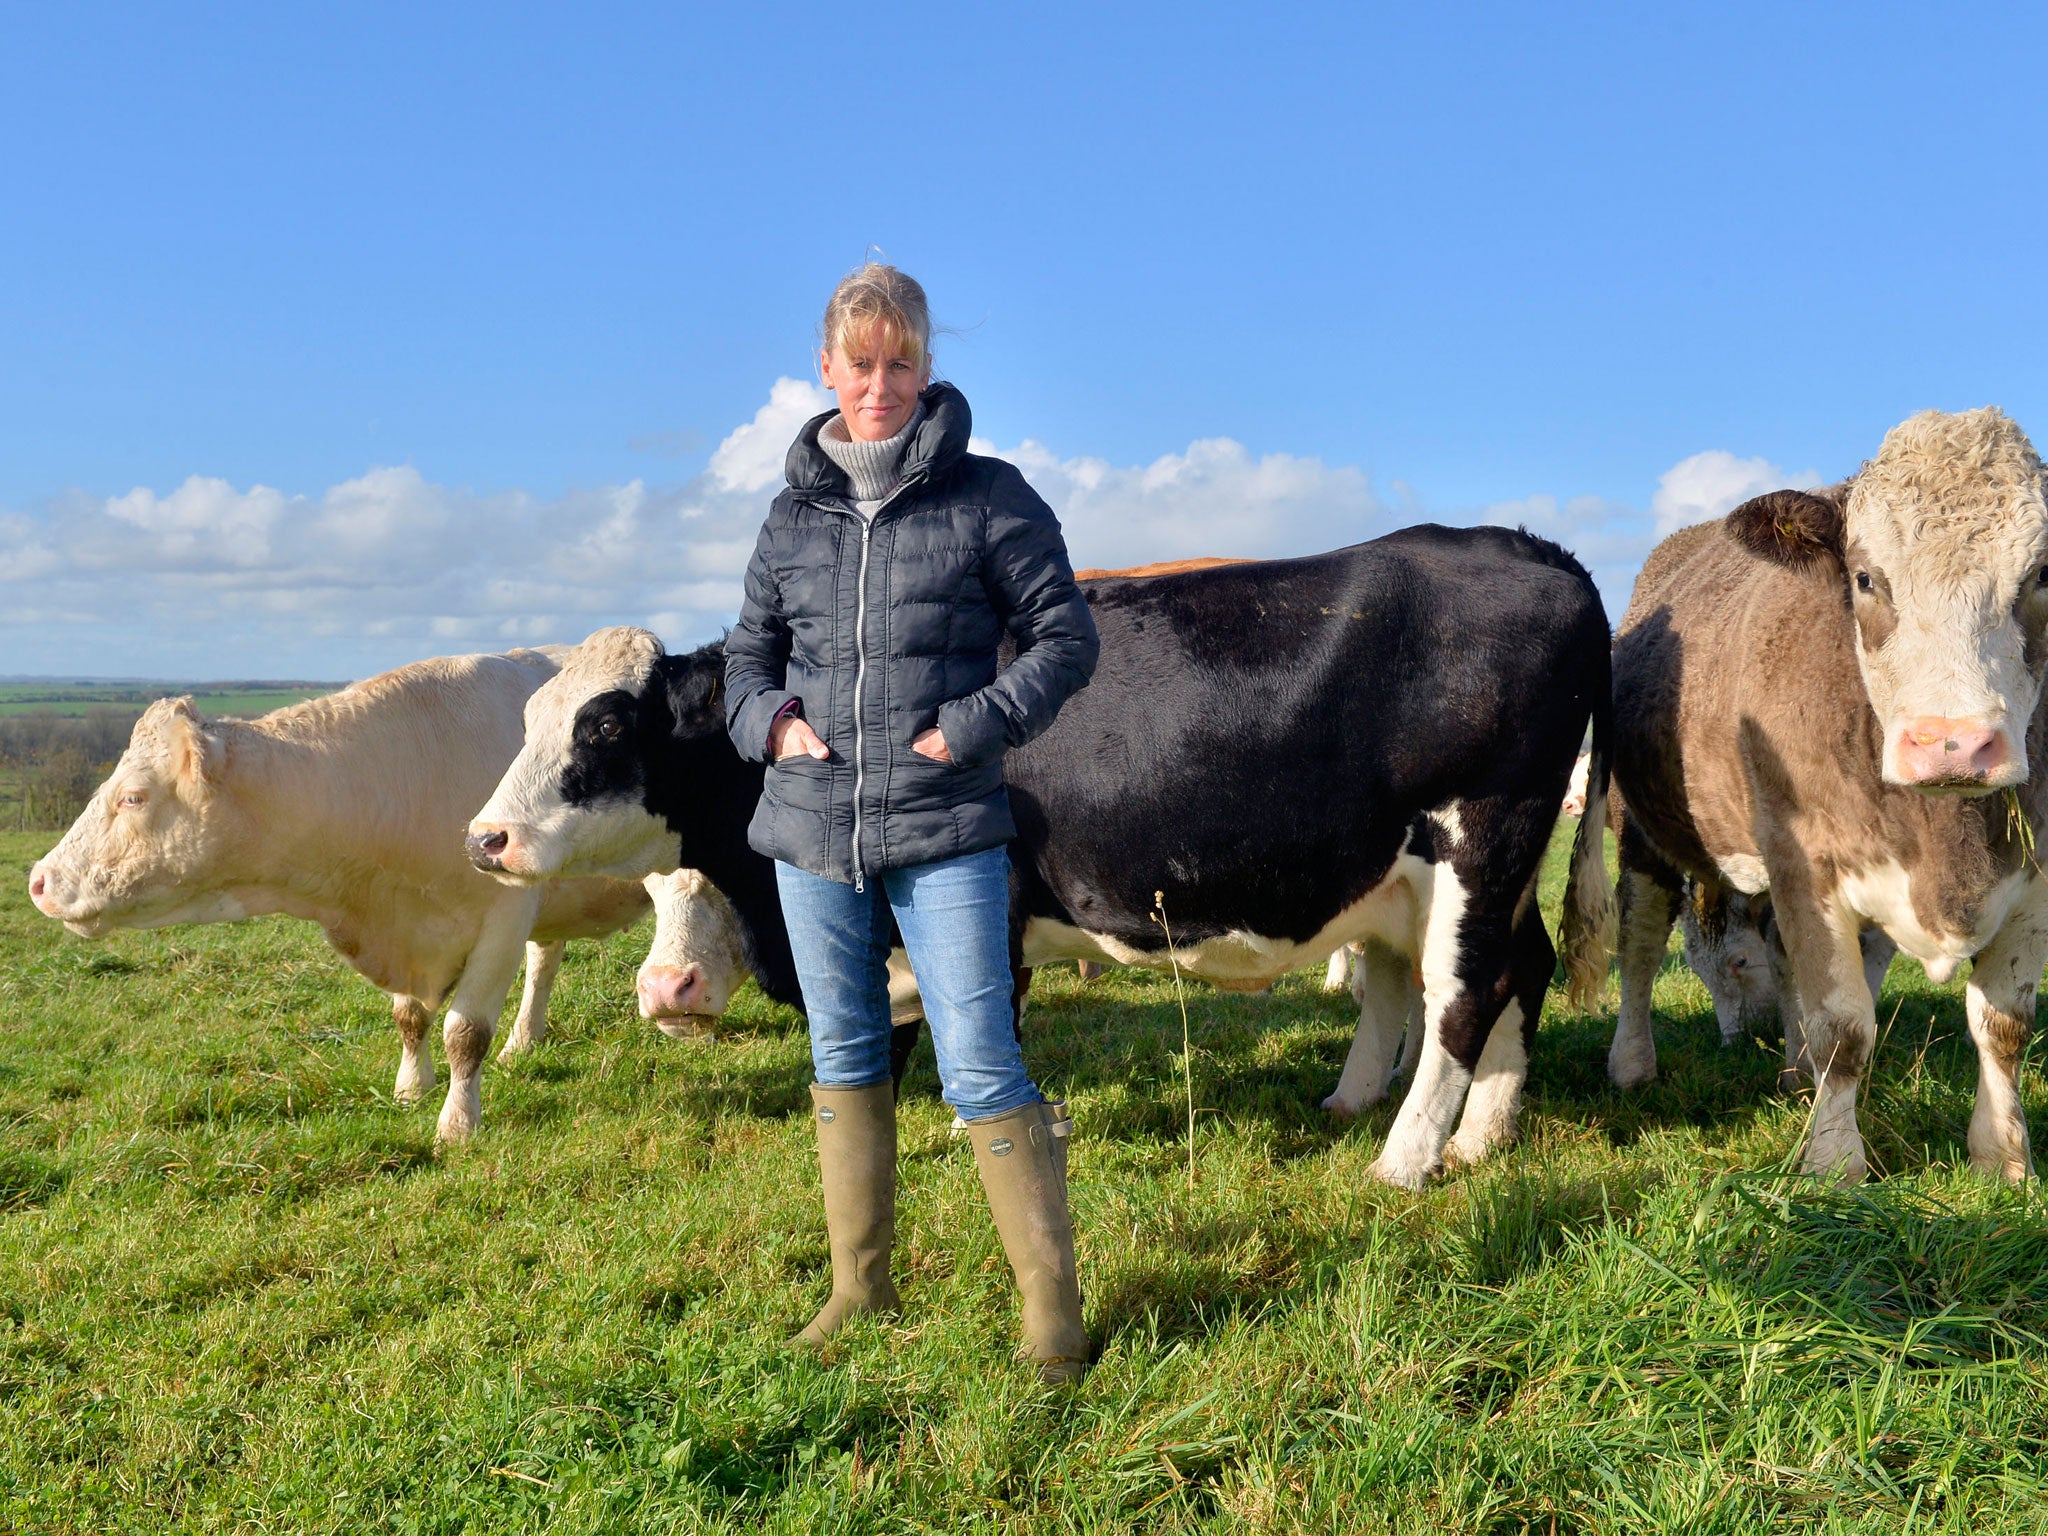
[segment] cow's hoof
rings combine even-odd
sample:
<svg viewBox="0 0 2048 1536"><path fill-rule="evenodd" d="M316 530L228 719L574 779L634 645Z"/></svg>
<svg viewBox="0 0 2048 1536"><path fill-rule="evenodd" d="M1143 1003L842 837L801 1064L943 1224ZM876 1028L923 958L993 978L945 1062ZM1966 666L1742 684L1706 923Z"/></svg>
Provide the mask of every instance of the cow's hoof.
<svg viewBox="0 0 2048 1536"><path fill-rule="evenodd" d="M1657 1077L1657 1064L1654 1055L1645 1057L1632 1055L1625 1057L1609 1056L1608 1075L1615 1087L1625 1092L1641 1088Z"/></svg>
<svg viewBox="0 0 2048 1536"><path fill-rule="evenodd" d="M1433 1166L1423 1163L1390 1158L1384 1154L1366 1169L1368 1176L1386 1184L1413 1192L1422 1190L1433 1176L1441 1171L1441 1165Z"/></svg>
<svg viewBox="0 0 2048 1536"><path fill-rule="evenodd" d="M1981 1160L1973 1153L1971 1160L1973 1168L1985 1177L1997 1182L2024 1183L2034 1177L2034 1170L2029 1161L2007 1157L1995 1157Z"/></svg>
<svg viewBox="0 0 2048 1536"><path fill-rule="evenodd" d="M1970 1164L1979 1174L1994 1181L2022 1183L2034 1176L2029 1144L2023 1128L2017 1139L1981 1134L1974 1124L1969 1139Z"/></svg>
<svg viewBox="0 0 2048 1536"><path fill-rule="evenodd" d="M1859 1139L1853 1146L1822 1148L1816 1143L1809 1144L1802 1158L1802 1172L1820 1177L1827 1182L1840 1186L1860 1185L1868 1177L1868 1166L1864 1150Z"/></svg>
<svg viewBox="0 0 2048 1536"><path fill-rule="evenodd" d="M431 1070L408 1074L402 1067L394 1084L392 1096L395 1103L406 1106L417 1103L435 1088L435 1077Z"/></svg>
<svg viewBox="0 0 2048 1536"><path fill-rule="evenodd" d="M465 1141L475 1134L480 1121L479 1108L450 1101L442 1111L437 1124L436 1139L438 1143L451 1144Z"/></svg>
<svg viewBox="0 0 2048 1536"><path fill-rule="evenodd" d="M1517 1134L1511 1130L1505 1133L1486 1135L1460 1133L1452 1138L1445 1148L1445 1166L1472 1166L1480 1163L1515 1143Z"/></svg>
<svg viewBox="0 0 2048 1536"><path fill-rule="evenodd" d="M1334 1093L1321 1101L1321 1108L1335 1118L1348 1122L1355 1119L1364 1106L1350 1103L1338 1094Z"/></svg>

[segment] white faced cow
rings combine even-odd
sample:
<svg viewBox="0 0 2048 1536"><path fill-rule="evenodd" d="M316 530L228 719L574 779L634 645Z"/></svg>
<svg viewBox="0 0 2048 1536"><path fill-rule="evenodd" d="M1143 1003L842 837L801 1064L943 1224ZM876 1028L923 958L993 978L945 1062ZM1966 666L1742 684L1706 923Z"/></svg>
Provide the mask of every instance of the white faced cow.
<svg viewBox="0 0 2048 1536"><path fill-rule="evenodd" d="M1534 880L1579 743L1593 719L1592 830L1574 846L1567 965L1578 987L1603 975L1599 825L1606 797L1607 629L1596 591L1574 559L1551 544L1504 530L1419 527L1329 555L1085 583L1103 645L1097 674L1042 737L1010 753L1005 771L1017 824L1012 956L1020 971L1057 957L1165 967L1166 939L1152 912L1161 892L1182 969L1230 988L1253 989L1352 940L1374 939L1406 976L1420 963L1426 1027L1414 1080L1374 1172L1411 1188L1441 1168L1445 1152L1473 1161L1511 1138L1528 1049L1555 956L1533 904ZM750 922L746 881L774 900L772 871L748 874L744 838L765 770L739 761L723 730L721 647L672 657L644 630L593 635L529 704L527 747L470 828L478 866L524 881L571 873L642 874L668 860L704 870ZM1352 1111L1386 1093L1407 1010L1366 1011L1331 1107Z"/></svg>
<svg viewBox="0 0 2048 1536"><path fill-rule="evenodd" d="M526 1049L544 1036L547 997L567 939L607 934L632 923L649 905L638 880L573 879L517 890L477 873L463 853L466 820L514 759L521 742L521 711L529 695L556 670L550 654L524 651L423 661L251 721L205 719L187 698L157 702L139 719L123 757L65 837L31 870L30 893L37 908L87 938L115 929L226 921L279 912L317 922L350 965L391 996L403 1052L393 1097L408 1102L432 1090L436 1071L422 1040L435 1008L449 1001L444 1035L451 1080L437 1130L443 1139L467 1135L479 1122L481 1065L524 949L527 989L503 1055Z"/></svg>
<svg viewBox="0 0 2048 1536"><path fill-rule="evenodd" d="M1926 412L1893 429L1858 475L1830 493L1775 492L1663 541L1641 572L1615 644L1616 780L1629 817L1622 843L1622 998L1609 1072L1625 1088L1655 1073L1648 998L1684 878L1769 899L1789 962L1780 990L1790 1056L1817 1084L1806 1168L1856 1180L1867 1171L1855 1100L1875 1039L1875 1010L1859 935L1875 927L1939 975L1972 958L1966 1010L1981 1069L1967 1145L1975 1167L2014 1180L2031 1172L2030 1140L2014 1077L2034 1022L2036 985L2048 954L2048 888L2034 850L2035 829L2048 825L2048 796L2037 768L2048 734L2040 704L2048 641L2048 482L2026 435L1994 408L1953 415Z"/></svg>

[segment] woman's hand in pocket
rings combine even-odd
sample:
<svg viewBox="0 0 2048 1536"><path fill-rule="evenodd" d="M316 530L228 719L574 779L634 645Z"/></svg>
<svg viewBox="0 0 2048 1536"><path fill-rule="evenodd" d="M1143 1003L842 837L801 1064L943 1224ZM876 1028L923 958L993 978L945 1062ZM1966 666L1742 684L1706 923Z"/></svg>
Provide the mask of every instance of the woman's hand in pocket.
<svg viewBox="0 0 2048 1536"><path fill-rule="evenodd" d="M770 741L772 758L777 761L806 755L822 761L830 756L830 750L802 717L792 715L776 721L771 728Z"/></svg>
<svg viewBox="0 0 2048 1536"><path fill-rule="evenodd" d="M912 750L934 761L950 764L952 760L948 746L940 729L935 726L926 729L913 739Z"/></svg>

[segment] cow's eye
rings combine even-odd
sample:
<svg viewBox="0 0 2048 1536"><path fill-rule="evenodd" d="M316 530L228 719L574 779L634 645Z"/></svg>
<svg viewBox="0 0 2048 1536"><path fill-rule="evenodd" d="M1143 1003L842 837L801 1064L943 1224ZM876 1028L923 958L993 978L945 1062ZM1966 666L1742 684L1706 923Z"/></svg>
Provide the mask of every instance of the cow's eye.
<svg viewBox="0 0 2048 1536"><path fill-rule="evenodd" d="M1859 592L1868 593L1873 590L1873 584L1868 571L1858 571L1855 577L1856 585Z"/></svg>
<svg viewBox="0 0 2048 1536"><path fill-rule="evenodd" d="M117 807L124 809L139 808L146 804L147 796L145 791L137 789L121 792L117 798Z"/></svg>
<svg viewBox="0 0 2048 1536"><path fill-rule="evenodd" d="M2044 566L2037 575L2037 586L2045 588L2048 588L2048 566Z"/></svg>
<svg viewBox="0 0 2048 1536"><path fill-rule="evenodd" d="M622 724L615 715L607 715L600 718L596 725L596 733L599 739L608 743L617 741L623 733Z"/></svg>

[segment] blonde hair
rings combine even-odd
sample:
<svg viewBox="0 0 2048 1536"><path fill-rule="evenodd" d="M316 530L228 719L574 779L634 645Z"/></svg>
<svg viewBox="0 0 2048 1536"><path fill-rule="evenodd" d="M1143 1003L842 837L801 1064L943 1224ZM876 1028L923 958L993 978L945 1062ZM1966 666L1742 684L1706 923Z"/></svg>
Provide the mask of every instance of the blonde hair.
<svg viewBox="0 0 2048 1536"><path fill-rule="evenodd" d="M829 353L848 341L865 342L879 350L897 351L920 364L929 362L931 327L926 296L919 282L893 266L870 260L838 282L825 310L822 333L824 349Z"/></svg>

